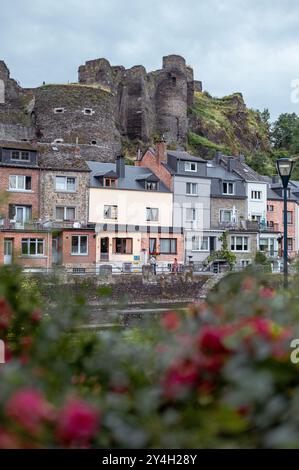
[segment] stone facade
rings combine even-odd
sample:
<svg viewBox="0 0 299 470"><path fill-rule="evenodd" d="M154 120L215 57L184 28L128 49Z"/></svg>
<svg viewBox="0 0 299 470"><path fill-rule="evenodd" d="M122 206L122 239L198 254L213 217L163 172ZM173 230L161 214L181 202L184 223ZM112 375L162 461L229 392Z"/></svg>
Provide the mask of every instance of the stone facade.
<svg viewBox="0 0 299 470"><path fill-rule="evenodd" d="M88 218L88 199L89 177L89 172L83 172L67 170L51 170L43 169L41 173L40 197L41 207L40 217L43 219L54 221L56 220L56 206L64 206L75 207L76 212L75 221L83 224L87 224ZM57 175L76 179L76 190L72 192L56 190L55 184Z"/></svg>
<svg viewBox="0 0 299 470"><path fill-rule="evenodd" d="M237 219L236 223L239 227L241 218L246 219L247 212L246 199L229 198L224 196L219 198L212 197L210 202L211 206L211 228L217 229L225 227L220 222L220 209L228 209L233 210L235 207Z"/></svg>
<svg viewBox="0 0 299 470"><path fill-rule="evenodd" d="M100 158L100 153L105 152L106 161L112 161L121 148L121 138L149 143L158 135L164 135L166 141L183 148L186 143L188 119L187 108L193 104L194 89L199 87L194 80L192 68L187 66L183 57L176 55L164 56L162 69L148 73L141 64L126 70L123 66L112 66L105 58L89 61L79 67L78 76L79 83L59 85L46 84L34 89L24 89L14 80L10 78L9 70L4 62L0 61L0 138L25 139L37 138L41 142L52 142L56 139L62 139L66 143L75 143L77 138L80 145L93 143L98 146L99 151L95 158Z"/></svg>

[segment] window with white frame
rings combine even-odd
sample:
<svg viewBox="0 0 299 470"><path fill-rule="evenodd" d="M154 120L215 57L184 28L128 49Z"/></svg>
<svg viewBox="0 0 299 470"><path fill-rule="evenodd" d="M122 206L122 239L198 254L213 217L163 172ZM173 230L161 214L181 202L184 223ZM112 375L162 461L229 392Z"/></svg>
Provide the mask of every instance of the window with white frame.
<svg viewBox="0 0 299 470"><path fill-rule="evenodd" d="M254 190L252 190L251 193L251 199L256 200L261 200L262 198L262 191Z"/></svg>
<svg viewBox="0 0 299 470"><path fill-rule="evenodd" d="M9 190L14 191L31 191L31 184L32 180L31 176L17 175L10 175L9 178Z"/></svg>
<svg viewBox="0 0 299 470"><path fill-rule="evenodd" d="M186 182L186 194L189 195L196 196L198 193L198 187L197 183Z"/></svg>
<svg viewBox="0 0 299 470"><path fill-rule="evenodd" d="M56 175L55 187L56 191L71 192L75 192L76 190L76 179L75 177L57 176Z"/></svg>
<svg viewBox="0 0 299 470"><path fill-rule="evenodd" d="M197 170L197 163L193 162L185 162L185 171L192 172L196 172Z"/></svg>
<svg viewBox="0 0 299 470"><path fill-rule="evenodd" d="M274 205L270 204L268 205L267 206L267 211L270 212L274 212Z"/></svg>
<svg viewBox="0 0 299 470"><path fill-rule="evenodd" d="M259 223L261 222L261 218L262 218L261 214L252 214L251 216L251 220L253 221L257 221Z"/></svg>
<svg viewBox="0 0 299 470"><path fill-rule="evenodd" d="M209 237L207 236L192 236L192 251L209 251Z"/></svg>
<svg viewBox="0 0 299 470"><path fill-rule="evenodd" d="M76 209L75 207L67 206L56 206L56 220L61 221L74 221L76 218Z"/></svg>
<svg viewBox="0 0 299 470"><path fill-rule="evenodd" d="M226 195L233 195L234 193L234 183L232 182L228 182L224 181L223 183L222 181L222 193Z"/></svg>
<svg viewBox="0 0 299 470"><path fill-rule="evenodd" d="M71 246L71 254L74 255L87 255L88 253L88 236L86 235L74 235L73 237L72 235Z"/></svg>
<svg viewBox="0 0 299 470"><path fill-rule="evenodd" d="M11 152L11 160L20 161L29 161L30 159L30 154L28 151L24 151L14 150L12 151Z"/></svg>
<svg viewBox="0 0 299 470"><path fill-rule="evenodd" d="M196 221L196 208L186 208L186 221Z"/></svg>
<svg viewBox="0 0 299 470"><path fill-rule="evenodd" d="M22 255L29 256L40 256L44 255L44 239L36 238L23 238L21 242L21 251Z"/></svg>
<svg viewBox="0 0 299 470"><path fill-rule="evenodd" d="M104 218L106 219L110 219L117 220L118 216L118 206L116 205L104 205Z"/></svg>
<svg viewBox="0 0 299 470"><path fill-rule="evenodd" d="M147 207L146 210L146 220L149 221L153 221L157 222L159 219L159 210L160 209L156 208Z"/></svg>
<svg viewBox="0 0 299 470"><path fill-rule="evenodd" d="M231 236L231 251L248 251L249 249L249 241L247 236Z"/></svg>
<svg viewBox="0 0 299 470"><path fill-rule="evenodd" d="M145 189L149 191L155 191L159 189L159 185L158 182L155 182L145 181Z"/></svg>
<svg viewBox="0 0 299 470"><path fill-rule="evenodd" d="M267 252L270 256L274 256L275 252L275 241L273 237L268 237L264 238L264 237L259 239L259 250L265 252Z"/></svg>
<svg viewBox="0 0 299 470"><path fill-rule="evenodd" d="M220 209L220 222L223 223L231 223L233 218L233 211L230 209Z"/></svg>

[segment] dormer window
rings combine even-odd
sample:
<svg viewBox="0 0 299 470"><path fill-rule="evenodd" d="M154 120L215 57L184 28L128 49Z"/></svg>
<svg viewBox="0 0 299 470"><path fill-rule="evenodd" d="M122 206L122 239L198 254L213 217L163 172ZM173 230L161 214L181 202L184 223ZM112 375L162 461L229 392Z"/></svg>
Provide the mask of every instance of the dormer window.
<svg viewBox="0 0 299 470"><path fill-rule="evenodd" d="M154 191L158 190L158 182L152 182L146 181L145 184L145 189L150 191Z"/></svg>
<svg viewBox="0 0 299 470"><path fill-rule="evenodd" d="M117 185L117 179L113 178L104 178L104 186L107 187L116 187Z"/></svg>
<svg viewBox="0 0 299 470"><path fill-rule="evenodd" d="M11 160L20 161L29 161L30 159L30 153L27 151L21 151L13 150L11 153Z"/></svg>
<svg viewBox="0 0 299 470"><path fill-rule="evenodd" d="M234 183L230 182L223 182L222 185L222 190L223 194L228 195L233 195L234 193Z"/></svg>
<svg viewBox="0 0 299 470"><path fill-rule="evenodd" d="M193 162L185 162L185 171L192 172L196 172L197 170L197 163Z"/></svg>

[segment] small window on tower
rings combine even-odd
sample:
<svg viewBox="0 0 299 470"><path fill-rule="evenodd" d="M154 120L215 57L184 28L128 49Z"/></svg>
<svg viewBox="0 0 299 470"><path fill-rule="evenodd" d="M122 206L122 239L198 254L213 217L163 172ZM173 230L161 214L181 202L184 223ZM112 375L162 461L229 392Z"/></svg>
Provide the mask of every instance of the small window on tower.
<svg viewBox="0 0 299 470"><path fill-rule="evenodd" d="M65 112L65 108L61 107L59 108L54 108L54 113L57 114L61 114Z"/></svg>
<svg viewBox="0 0 299 470"><path fill-rule="evenodd" d="M94 114L94 112L92 108L84 108L83 111L84 115L90 115Z"/></svg>

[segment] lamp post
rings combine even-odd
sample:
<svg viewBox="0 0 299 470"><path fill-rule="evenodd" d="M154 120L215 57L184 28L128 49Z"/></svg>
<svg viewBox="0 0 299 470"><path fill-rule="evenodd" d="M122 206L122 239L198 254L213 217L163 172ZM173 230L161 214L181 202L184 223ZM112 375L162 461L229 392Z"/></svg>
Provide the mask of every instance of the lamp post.
<svg viewBox="0 0 299 470"><path fill-rule="evenodd" d="M287 190L289 179L290 179L293 167L293 161L288 158L279 158L276 162L277 171L281 179L283 190L284 209L283 214L283 223L284 227L283 244L284 271L284 288L288 288L288 254L287 249L288 251L287 238Z"/></svg>

